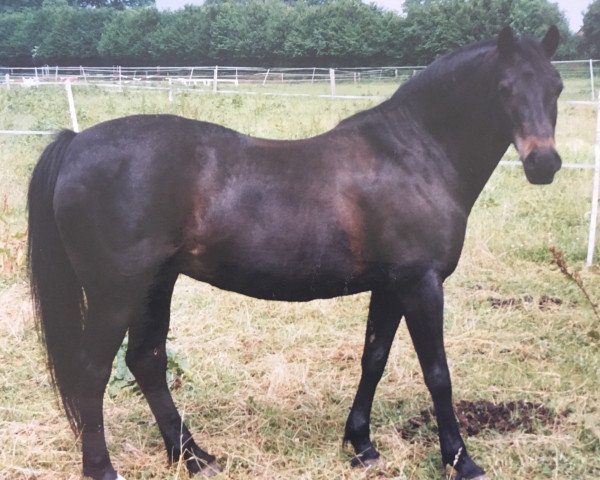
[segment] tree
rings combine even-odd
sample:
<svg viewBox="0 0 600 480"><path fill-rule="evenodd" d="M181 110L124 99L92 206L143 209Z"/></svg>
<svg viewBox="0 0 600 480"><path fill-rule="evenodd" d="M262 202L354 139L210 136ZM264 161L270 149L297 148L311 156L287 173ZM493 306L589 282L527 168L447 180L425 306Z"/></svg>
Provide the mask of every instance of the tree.
<svg viewBox="0 0 600 480"><path fill-rule="evenodd" d="M36 59L45 63L64 64L83 64L96 63L100 60L97 47L106 24L109 20L113 12L108 9L87 10L70 7L64 4L45 6L41 11L33 13L44 17L45 23L44 34L37 45L36 54Z"/></svg>
<svg viewBox="0 0 600 480"><path fill-rule="evenodd" d="M177 63L185 65L198 65L216 63L209 57L210 40L211 42L207 8L195 6L187 6L183 9L172 12L168 11L161 14L158 26L149 36L150 50L154 53L156 63L163 65Z"/></svg>
<svg viewBox="0 0 600 480"><path fill-rule="evenodd" d="M404 2L405 20L405 27L402 32L404 49L407 53L404 60L408 63L429 63L438 55L464 44L494 36L504 25L511 25L517 32L533 35L539 38L544 35L550 24L556 24L561 32L562 40L558 57L568 57L574 53L572 39L565 16L559 9L557 5L547 0L408 0Z"/></svg>
<svg viewBox="0 0 600 480"><path fill-rule="evenodd" d="M600 0L594 0L589 6L583 17L583 22L582 31L583 35L582 44L582 49L583 53L597 59L600 59Z"/></svg>
<svg viewBox="0 0 600 480"><path fill-rule="evenodd" d="M0 23L0 64L23 65L50 63L92 64L227 65L300 66L343 66L397 64L427 64L439 55L467 43L495 36L504 25L512 25L515 30L541 37L551 23L558 24L563 36L559 57L567 57L574 52L572 40L563 15L550 0L405 0L403 16L367 4L369 0L207 0L203 6L189 6L181 10L160 12L153 8L133 8L153 5L155 0L4 0ZM596 0L587 14L585 39L596 56L600 55L598 43L600 21L592 15L600 9Z"/></svg>
<svg viewBox="0 0 600 480"><path fill-rule="evenodd" d="M20 10L30 8L38 8L42 6L43 0L3 0L0 6L0 11L5 10Z"/></svg>
<svg viewBox="0 0 600 480"><path fill-rule="evenodd" d="M285 38L283 58L296 65L311 66L347 66L373 64L394 63L398 60L401 50L398 44L398 30L402 22L399 16L390 12L385 12L377 7L354 0L332 0L322 5L311 5L302 1L290 11Z"/></svg>
<svg viewBox="0 0 600 480"><path fill-rule="evenodd" d="M5 10L22 10L32 8L40 8L45 4L48 6L60 4L67 4L71 6L76 6L84 8L97 8L104 7L120 9L129 8L133 8L155 6L155 0L2 0L0 7L0 11Z"/></svg>
<svg viewBox="0 0 600 480"><path fill-rule="evenodd" d="M36 46L40 45L44 30L45 24L43 17L36 12L41 12L40 9L35 11L18 11L0 15L0 64L19 66L29 66L34 64L33 52Z"/></svg>
<svg viewBox="0 0 600 480"><path fill-rule="evenodd" d="M120 9L121 10L127 8L135 8L144 7L155 6L155 0L78 0L74 3L81 7L90 7L94 8L105 7Z"/></svg>
<svg viewBox="0 0 600 480"><path fill-rule="evenodd" d="M155 63L157 52L153 49L152 34L159 26L161 15L156 9L142 9L138 10L127 10L116 12L106 26L98 43L98 51L100 55L117 63L125 65L132 65L138 63Z"/></svg>

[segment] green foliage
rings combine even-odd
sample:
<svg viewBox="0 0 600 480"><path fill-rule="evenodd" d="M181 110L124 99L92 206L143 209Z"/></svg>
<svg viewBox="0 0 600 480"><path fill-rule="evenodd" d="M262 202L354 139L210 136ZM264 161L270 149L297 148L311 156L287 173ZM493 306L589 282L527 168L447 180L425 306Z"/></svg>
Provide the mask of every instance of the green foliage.
<svg viewBox="0 0 600 480"><path fill-rule="evenodd" d="M126 354L128 346L128 338L126 337L123 342L118 351L114 362L115 366L113 374L108 385L108 394L114 397L122 390L139 394L140 390L135 380L134 376L126 365ZM166 374L167 378L167 383L172 387L178 383L188 368L188 361L184 356L167 347L167 370ZM174 339L169 338L170 341Z"/></svg>
<svg viewBox="0 0 600 480"><path fill-rule="evenodd" d="M106 7L119 9L132 8L155 6L155 0L78 0L74 2L81 7L96 7L94 8Z"/></svg>
<svg viewBox="0 0 600 480"><path fill-rule="evenodd" d="M109 11L105 9L87 11L64 6L43 10L44 22L49 22L54 26L41 38L36 54L47 63L62 64L96 63L100 60L97 47L105 26L111 16Z"/></svg>
<svg viewBox="0 0 600 480"><path fill-rule="evenodd" d="M561 32L562 42L557 57L568 57L574 54L573 44L566 19L557 5L545 0L409 0L404 3L406 14L405 24L402 31L404 47L410 52L407 63L418 64L428 63L437 55L444 53L450 49L466 43L494 36L503 26L510 25L518 32L540 37L544 35L549 25L554 24L558 26Z"/></svg>
<svg viewBox="0 0 600 480"><path fill-rule="evenodd" d="M582 28L583 36L583 45L582 50L587 54L599 60L600 56L600 0L594 0L589 6L583 18L583 24Z"/></svg>
<svg viewBox="0 0 600 480"><path fill-rule="evenodd" d="M111 58L113 62L126 65L135 63L143 60L152 62L155 56L152 49L151 34L159 25L160 15L156 9L144 9L142 10L128 10L117 12L111 16L111 20L106 24L98 45L98 53L106 58Z"/></svg>
<svg viewBox="0 0 600 480"><path fill-rule="evenodd" d="M44 0L3 0L0 6L0 12L4 10L20 10L28 8L37 8L41 7Z"/></svg>
<svg viewBox="0 0 600 480"><path fill-rule="evenodd" d="M408 0L404 2L404 16L389 12L360 0L211 0L200 6L187 6L182 10L160 12L153 8L131 8L154 6L154 0L31 0L23 2L6 1L0 16L0 63L13 66L43 64L107 65L122 64L185 65L346 66L396 64L427 64L437 56L464 44L493 36L505 25L511 25L519 32L542 36L550 24L557 24L563 36L557 58L569 58L576 55L578 45L557 5L548 0ZM591 6L587 25L590 32L583 40L593 43L599 22L592 19L595 6ZM597 52L591 47L586 49L580 46L581 51Z"/></svg>

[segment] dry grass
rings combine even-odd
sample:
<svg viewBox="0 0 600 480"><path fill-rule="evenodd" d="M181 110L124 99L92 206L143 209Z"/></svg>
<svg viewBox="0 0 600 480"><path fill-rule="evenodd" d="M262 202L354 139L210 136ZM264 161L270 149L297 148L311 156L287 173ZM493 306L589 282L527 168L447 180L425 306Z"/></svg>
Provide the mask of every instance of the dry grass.
<svg viewBox="0 0 600 480"><path fill-rule="evenodd" d="M428 480L443 477L437 446L421 438L403 440L398 427L431 404L406 329L401 326L373 407L373 436L388 464L381 473L352 470L341 444L344 423L358 380L368 295L298 304L264 302L224 292L182 277L174 296L171 346L189 362L175 397L199 443L218 456L225 469L222 479L352 479L375 478ZM563 419L540 427L533 433L487 431L466 441L471 452L493 478L564 479L600 479L600 342L597 321L578 288L564 278L553 264L548 245L560 247L571 268L576 268L593 299L600 300L599 269L579 270L585 254L591 178L590 172L562 171L555 185L540 189L527 185L520 170L498 169L472 213L463 257L455 275L447 282L446 339L456 399L502 401L526 400L545 404L555 412L571 412ZM80 479L80 450L54 400L33 326L19 251L23 251L25 226L24 195L28 172L46 140L0 138L0 198L6 198L0 223L1 252L11 261L0 265L0 479ZM360 102L233 97L177 97L174 105L155 95L97 91L93 95L76 97L85 126L130 111L170 111L222 123L254 134L275 137L303 136L322 131L365 104ZM127 389L107 398L105 408L110 452L119 472L129 479L187 479L182 465L167 467L162 441L144 400ZM589 112L562 105L558 136L565 161L589 161L592 155L594 118ZM32 94L30 104L49 113L45 121L54 126L52 103ZM15 125L25 120L16 113Z"/></svg>

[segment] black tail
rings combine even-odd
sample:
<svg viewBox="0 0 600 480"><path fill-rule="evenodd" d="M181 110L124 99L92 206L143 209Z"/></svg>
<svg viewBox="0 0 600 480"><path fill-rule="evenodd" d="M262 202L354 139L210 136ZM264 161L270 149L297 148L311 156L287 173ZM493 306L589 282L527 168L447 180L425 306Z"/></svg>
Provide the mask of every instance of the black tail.
<svg viewBox="0 0 600 480"><path fill-rule="evenodd" d="M58 392L72 428L78 434L82 430L76 392L78 375L77 371L79 346L81 339L86 308L84 293L65 251L55 220L53 206L53 198L58 175L66 150L76 134L69 130L63 130L51 144L46 147L33 171L28 192L28 261L31 291L34 303L37 327L47 352L48 367L54 387Z"/></svg>

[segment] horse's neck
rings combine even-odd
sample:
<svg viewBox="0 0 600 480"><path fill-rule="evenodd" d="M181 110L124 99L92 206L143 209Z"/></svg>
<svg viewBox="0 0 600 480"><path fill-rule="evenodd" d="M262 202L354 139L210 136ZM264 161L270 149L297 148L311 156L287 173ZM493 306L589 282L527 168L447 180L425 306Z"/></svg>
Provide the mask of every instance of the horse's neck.
<svg viewBox="0 0 600 480"><path fill-rule="evenodd" d="M466 206L470 209L474 203L510 144L510 139L502 133L498 124L490 115L494 115L484 107L479 111L471 110L468 116L449 117L440 116L440 122L431 131L433 136L437 139L446 151L448 161L452 162L458 172L462 183L461 188Z"/></svg>
<svg viewBox="0 0 600 480"><path fill-rule="evenodd" d="M510 137L506 135L501 126L498 109L490 95L481 84L483 80L471 77L468 85L463 85L459 76L452 86L450 78L440 82L438 90L435 85L428 85L428 92L416 92L415 96L407 102L408 108L415 114L417 121L428 135L439 144L446 157L444 161L452 162L459 175L460 183L457 187L464 200L465 207L470 209L504 153L510 144ZM401 114L406 117L406 111Z"/></svg>

